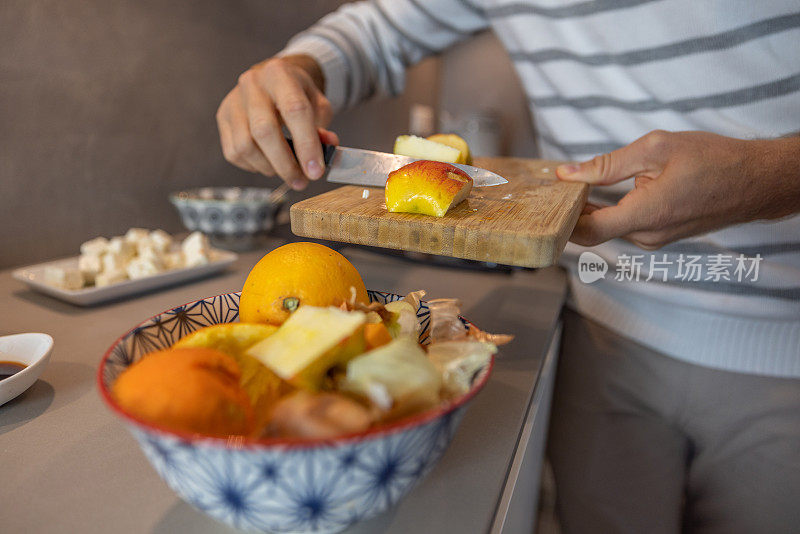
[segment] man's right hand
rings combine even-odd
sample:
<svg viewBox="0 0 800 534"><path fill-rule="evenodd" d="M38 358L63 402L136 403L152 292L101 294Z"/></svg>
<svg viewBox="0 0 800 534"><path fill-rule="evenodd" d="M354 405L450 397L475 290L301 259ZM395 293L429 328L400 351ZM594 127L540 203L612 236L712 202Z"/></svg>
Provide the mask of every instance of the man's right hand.
<svg viewBox="0 0 800 534"><path fill-rule="evenodd" d="M321 70L315 61L307 56L287 56L280 58L271 58L250 68L239 77L237 85L222 101L216 115L222 148L226 160L242 169L267 175L278 175L295 190L305 189L309 179L318 179L325 173L321 142L334 145L339 143L336 134L324 129L332 118L331 104L323 94L324 82ZM297 159L293 154L284 137L282 130L284 124L292 136Z"/></svg>

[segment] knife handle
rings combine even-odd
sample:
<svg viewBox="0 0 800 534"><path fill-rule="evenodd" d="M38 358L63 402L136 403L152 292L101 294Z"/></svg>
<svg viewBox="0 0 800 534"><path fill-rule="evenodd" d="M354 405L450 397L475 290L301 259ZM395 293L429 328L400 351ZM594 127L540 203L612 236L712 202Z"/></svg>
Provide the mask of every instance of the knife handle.
<svg viewBox="0 0 800 534"><path fill-rule="evenodd" d="M320 144L322 148L324 165L327 167L330 163L336 148L336 146L323 143ZM289 147L292 151L297 160L297 155L294 147L293 140L289 137L285 135L285 139Z"/></svg>

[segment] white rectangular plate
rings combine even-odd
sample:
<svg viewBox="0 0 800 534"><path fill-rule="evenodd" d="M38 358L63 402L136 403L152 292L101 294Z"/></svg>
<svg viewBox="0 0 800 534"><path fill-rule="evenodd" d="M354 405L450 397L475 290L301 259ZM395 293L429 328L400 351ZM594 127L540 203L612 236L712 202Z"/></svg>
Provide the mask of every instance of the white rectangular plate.
<svg viewBox="0 0 800 534"><path fill-rule="evenodd" d="M238 257L236 253L212 248L212 259L209 264L166 271L152 276L133 280L128 280L103 287L88 287L78 290L65 290L44 283L44 271L46 266L68 267L77 268L79 256L68 258L25 267L13 271L13 277L27 284L31 289L79 306L88 306L121 298L203 277L222 270L234 262Z"/></svg>

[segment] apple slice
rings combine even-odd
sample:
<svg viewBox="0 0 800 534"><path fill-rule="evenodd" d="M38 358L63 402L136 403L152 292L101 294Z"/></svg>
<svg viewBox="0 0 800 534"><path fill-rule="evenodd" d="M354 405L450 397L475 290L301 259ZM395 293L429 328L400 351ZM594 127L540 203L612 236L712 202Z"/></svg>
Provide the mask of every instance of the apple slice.
<svg viewBox="0 0 800 534"><path fill-rule="evenodd" d="M370 399L376 406L389 413L390 418L429 408L439 403L439 393L442 383L440 374L413 337L400 337L383 346L358 356L348 363L345 378L340 384L342 390Z"/></svg>
<svg viewBox="0 0 800 534"><path fill-rule="evenodd" d="M389 173L385 188L385 198L388 211L421 214L443 217L448 210L467 198L472 188L473 180L464 172L451 164L436 161L418 160Z"/></svg>
<svg viewBox="0 0 800 534"><path fill-rule="evenodd" d="M408 156L414 158L455 163L461 163L461 151L457 148L438 142L412 135L401 135L396 138L394 149L394 154Z"/></svg>
<svg viewBox="0 0 800 534"><path fill-rule="evenodd" d="M359 311L348 312L334 307L325 308L306 305L299 308L270 336L249 348L246 353L259 360L277 375L294 386L313 391L318 390L327 371L337 365L342 364L365 350L363 327L366 321L366 314Z"/></svg>
<svg viewBox="0 0 800 534"><path fill-rule="evenodd" d="M468 144L463 138L455 134L440 134L442 133L429 136L427 140L432 141L458 149L460 152L459 160L454 162L470 165L473 164L472 158Z"/></svg>

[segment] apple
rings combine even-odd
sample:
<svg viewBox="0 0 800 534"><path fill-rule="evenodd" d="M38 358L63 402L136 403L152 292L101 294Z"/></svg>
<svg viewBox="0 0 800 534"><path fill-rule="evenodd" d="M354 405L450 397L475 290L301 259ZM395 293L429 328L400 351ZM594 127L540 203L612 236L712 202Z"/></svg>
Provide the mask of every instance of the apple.
<svg viewBox="0 0 800 534"><path fill-rule="evenodd" d="M459 160L455 162L470 165L473 163L469 147L466 141L456 134L440 134L442 133L429 136L427 140L432 141L458 149L460 152ZM437 159L435 158L427 158L430 159Z"/></svg>
<svg viewBox="0 0 800 534"><path fill-rule="evenodd" d="M421 159L471 165L472 159L468 145L464 139L454 134L435 134L426 138L410 135L401 135L396 138L394 149L395 154Z"/></svg>
<svg viewBox="0 0 800 534"><path fill-rule="evenodd" d="M451 164L436 161L420 160L406 165L390 173L385 186L385 200L388 211L422 214L443 217L448 210L467 198L472 188L473 182L472 178L464 172Z"/></svg>
<svg viewBox="0 0 800 534"><path fill-rule="evenodd" d="M445 144L412 135L401 135L396 138L394 149L395 154L407 156L414 158L455 163L461 162L461 153L459 149Z"/></svg>

